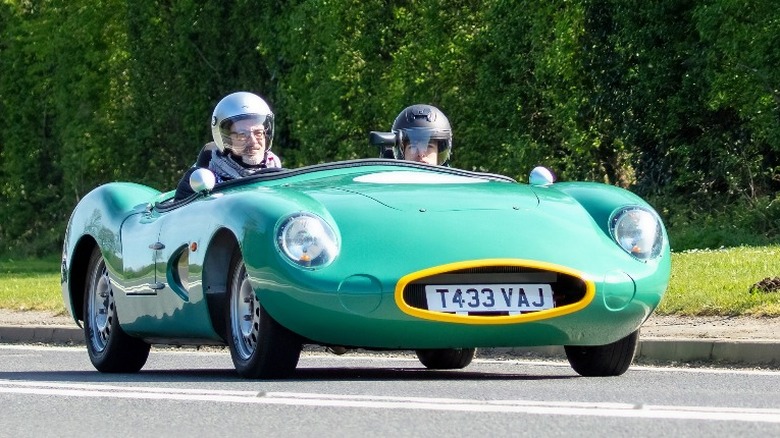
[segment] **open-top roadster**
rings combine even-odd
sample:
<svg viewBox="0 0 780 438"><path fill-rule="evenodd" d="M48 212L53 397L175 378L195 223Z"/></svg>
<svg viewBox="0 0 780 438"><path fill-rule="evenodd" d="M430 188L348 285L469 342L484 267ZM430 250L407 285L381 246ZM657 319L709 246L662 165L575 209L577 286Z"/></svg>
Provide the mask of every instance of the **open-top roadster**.
<svg viewBox="0 0 780 438"><path fill-rule="evenodd" d="M176 202L172 192L162 193L150 187L131 183L108 183L93 190L80 201L71 216L64 241L61 287L65 304L76 321L83 323L88 353L94 366L102 372L136 372L144 366L152 344L228 344L237 373L248 378L286 377L295 371L303 344L320 344L341 352L352 348L414 350L424 366L435 369L462 368L470 363L476 348L562 345L575 372L588 376L622 375L632 362L640 327L662 299L670 276L669 245L661 219L647 203L629 191L603 184L576 182L554 183L544 169L535 169L527 185L502 176L392 160L369 159L276 170L214 186L207 170L195 171L192 181L196 194Z"/></svg>

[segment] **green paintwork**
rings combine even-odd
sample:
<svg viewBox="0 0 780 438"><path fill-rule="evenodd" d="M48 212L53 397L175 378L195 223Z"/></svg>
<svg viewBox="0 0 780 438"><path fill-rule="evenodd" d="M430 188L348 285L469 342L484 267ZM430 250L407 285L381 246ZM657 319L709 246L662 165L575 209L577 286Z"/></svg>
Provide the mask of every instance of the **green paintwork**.
<svg viewBox="0 0 780 438"><path fill-rule="evenodd" d="M620 339L639 328L660 301L666 289L670 272L669 244L665 241L661 257L648 262L638 261L618 247L607 232L611 213L625 205L650 207L636 195L616 187L592 183L557 183L550 186L532 186L460 171L389 160L360 160L279 172L228 183L177 208L166 210L152 207L173 195L135 184L111 183L97 188L84 197L72 214L65 239L63 267L63 298L73 317L80 320L80 304L85 248L96 243L102 251L113 283L120 323L127 333L153 342L224 343L220 306L226 282L231 243L240 245L252 283L264 307L279 323L317 343L376 348L427 348L556 345L603 345ZM521 259L555 265L581 273L595 284L595 296L589 304L577 312L531 321L489 324L455 323L421 318L401 311L395 301L395 286L403 276L440 265L486 259ZM341 254L328 267L312 270L299 268L282 256L275 244L277 228L284 216L301 211L311 212L326 220L340 236ZM150 247L159 241L164 247L157 250Z"/></svg>

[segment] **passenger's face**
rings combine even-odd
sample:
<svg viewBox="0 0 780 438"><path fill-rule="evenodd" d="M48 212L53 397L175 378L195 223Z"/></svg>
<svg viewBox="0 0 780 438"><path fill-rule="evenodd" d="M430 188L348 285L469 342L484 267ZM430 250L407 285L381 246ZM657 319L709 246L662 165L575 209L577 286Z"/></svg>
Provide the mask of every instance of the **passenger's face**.
<svg viewBox="0 0 780 438"><path fill-rule="evenodd" d="M426 145L424 144L406 144L404 147L404 159L406 160L435 165L437 164L438 150L438 146L433 142L431 142Z"/></svg>

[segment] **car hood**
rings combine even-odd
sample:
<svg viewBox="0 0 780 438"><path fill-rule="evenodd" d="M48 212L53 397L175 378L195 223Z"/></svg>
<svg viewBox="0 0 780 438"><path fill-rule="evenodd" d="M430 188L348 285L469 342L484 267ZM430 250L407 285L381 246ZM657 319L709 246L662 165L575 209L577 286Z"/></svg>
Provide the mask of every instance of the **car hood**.
<svg viewBox="0 0 780 438"><path fill-rule="evenodd" d="M282 218L306 212L319 216L332 227L341 246L337 259L326 269L312 271L311 276L332 278L335 288L347 277L373 278L385 290L391 290L400 276L439 266L485 260L512 260L536 266L542 264L561 266L602 279L623 264L634 268L646 266L621 249L610 235L607 222L614 209L634 199L620 194L625 191L605 185L567 186L565 182L543 186L518 183L510 179L475 173L424 169L390 169L386 166L335 166L320 172L293 172L255 184L235 184L236 189L225 190L224 205L219 211L231 211L225 221L239 220L239 211L251 211L260 205L248 223L246 219L232 227L240 233L255 228L273 239ZM576 191L593 192L588 201L599 208L581 203L582 193L575 197ZM280 268L298 271L281 263ZM220 196L207 197L221 203Z"/></svg>
<svg viewBox="0 0 780 438"><path fill-rule="evenodd" d="M464 176L406 171L393 171L361 175L333 186L334 189L364 196L390 208L402 211L424 211L433 212L483 210L509 210L530 209L538 206L539 199L529 187L509 182L500 182Z"/></svg>
<svg viewBox="0 0 780 438"><path fill-rule="evenodd" d="M443 251L448 254L442 258L441 245L462 249L471 258L502 257L560 259L560 248L576 246L596 250L605 247L616 250L614 243L598 227L586 210L571 196L552 187L540 187L504 180L428 172L392 171L340 175L307 181L289 182L280 187L282 198L323 217L330 218L344 238L344 245L360 245L360 249L345 250L343 256L361 252L361 264L372 264L370 252L382 248L390 252L414 250L428 261L461 258L460 251ZM363 242L375 242L364 255ZM436 254L423 255L429 251Z"/></svg>

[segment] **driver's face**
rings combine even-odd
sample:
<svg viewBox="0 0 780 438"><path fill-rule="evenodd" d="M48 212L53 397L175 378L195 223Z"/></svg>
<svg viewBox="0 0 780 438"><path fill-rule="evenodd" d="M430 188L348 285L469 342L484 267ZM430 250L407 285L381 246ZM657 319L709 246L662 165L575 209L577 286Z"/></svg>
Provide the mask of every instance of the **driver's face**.
<svg viewBox="0 0 780 438"><path fill-rule="evenodd" d="M435 165L437 164L438 150L438 146L433 142L429 142L427 145L423 144L408 143L404 145L404 159L406 160Z"/></svg>
<svg viewBox="0 0 780 438"><path fill-rule="evenodd" d="M248 159L257 158L262 159L265 153L266 145L266 139L265 128L254 120L249 119L237 121L233 124L230 135L232 144L231 149L233 153L243 158L250 158Z"/></svg>

